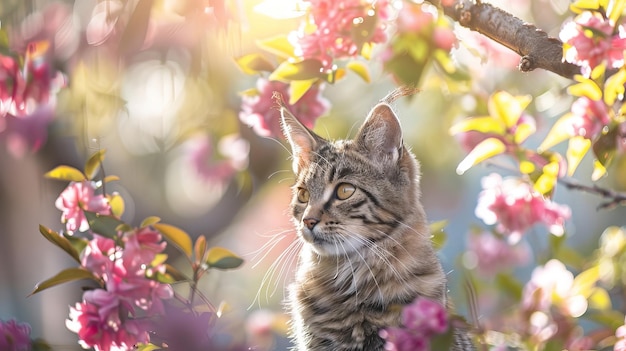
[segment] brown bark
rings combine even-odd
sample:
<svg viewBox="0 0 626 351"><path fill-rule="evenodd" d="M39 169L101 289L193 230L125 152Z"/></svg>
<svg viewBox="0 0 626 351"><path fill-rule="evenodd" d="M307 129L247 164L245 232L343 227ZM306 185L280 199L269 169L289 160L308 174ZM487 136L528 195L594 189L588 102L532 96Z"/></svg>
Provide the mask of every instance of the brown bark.
<svg viewBox="0 0 626 351"><path fill-rule="evenodd" d="M523 72L528 72L538 68L548 70L566 78L572 79L574 75L580 73L580 67L563 61L563 44L559 39L548 36L546 32L537 28L532 24L526 23L509 13L479 0L472 1L466 0L457 0L451 5L444 6L440 0L434 0L429 2L442 8L445 14L463 26L482 34L514 51L521 56L518 69Z"/></svg>

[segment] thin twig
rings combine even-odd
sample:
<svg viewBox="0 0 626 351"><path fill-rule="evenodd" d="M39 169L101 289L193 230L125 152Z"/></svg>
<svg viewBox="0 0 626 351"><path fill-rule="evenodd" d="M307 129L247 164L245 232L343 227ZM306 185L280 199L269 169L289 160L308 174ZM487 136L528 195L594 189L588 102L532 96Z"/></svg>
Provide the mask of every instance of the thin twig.
<svg viewBox="0 0 626 351"><path fill-rule="evenodd" d="M626 206L626 193L617 192L615 191L600 187L594 184L590 186L581 184L576 182L572 180L562 178L557 181L564 185L568 189L581 191L597 195L610 201L604 202L597 206L596 210L611 209L621 205L622 206Z"/></svg>

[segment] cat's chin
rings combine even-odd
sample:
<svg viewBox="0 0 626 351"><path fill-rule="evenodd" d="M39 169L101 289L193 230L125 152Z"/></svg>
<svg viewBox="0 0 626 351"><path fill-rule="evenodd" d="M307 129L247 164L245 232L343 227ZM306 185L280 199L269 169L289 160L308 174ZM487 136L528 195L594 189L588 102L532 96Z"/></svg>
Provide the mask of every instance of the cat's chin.
<svg viewBox="0 0 626 351"><path fill-rule="evenodd" d="M346 242L326 239L324 236L313 232L309 230L302 230L300 233L301 238L311 250L320 256L332 257L348 255L358 250L359 246L354 242Z"/></svg>

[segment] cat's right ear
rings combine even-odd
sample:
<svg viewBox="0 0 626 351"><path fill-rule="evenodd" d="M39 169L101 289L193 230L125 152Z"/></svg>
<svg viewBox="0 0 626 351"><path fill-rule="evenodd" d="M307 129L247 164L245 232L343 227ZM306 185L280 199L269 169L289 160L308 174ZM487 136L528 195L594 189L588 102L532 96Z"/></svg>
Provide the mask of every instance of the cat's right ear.
<svg viewBox="0 0 626 351"><path fill-rule="evenodd" d="M292 165L294 173L298 174L300 170L304 168L310 163L313 152L320 140L316 135L307 128L294 116L289 112L285 106L281 104L281 124L282 130L291 147L292 151L293 165Z"/></svg>

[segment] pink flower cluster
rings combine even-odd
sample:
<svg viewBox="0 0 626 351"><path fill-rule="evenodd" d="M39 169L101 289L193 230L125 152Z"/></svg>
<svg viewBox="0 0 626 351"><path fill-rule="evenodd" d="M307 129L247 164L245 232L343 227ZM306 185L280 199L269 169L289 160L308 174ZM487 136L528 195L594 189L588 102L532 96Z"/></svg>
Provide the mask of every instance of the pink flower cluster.
<svg viewBox="0 0 626 351"><path fill-rule="evenodd" d="M296 49L296 55L306 59L318 59L326 69L332 67L333 59L352 57L358 55L364 43L380 43L386 40L384 21L388 18L389 4L387 0L374 1L370 0L309 0L310 6L310 19L304 23L297 32L292 32L290 38ZM315 31L310 29L311 24L315 25Z"/></svg>
<svg viewBox="0 0 626 351"><path fill-rule="evenodd" d="M13 320L4 321L0 320L0 350L7 351L27 351L31 350L31 342L30 337L31 329L29 325L25 323L21 323Z"/></svg>
<svg viewBox="0 0 626 351"><path fill-rule="evenodd" d="M571 215L570 207L552 202L533 189L532 185L518 178L513 177L504 179L498 173L493 173L488 176L484 177L481 182L483 189L479 196L478 202L475 212L476 216L484 221L487 225L497 224L496 229L503 234L508 236L510 242L514 243L520 240L525 231L537 223L542 223L546 225L552 234L560 236L564 233L564 223Z"/></svg>
<svg viewBox="0 0 626 351"><path fill-rule="evenodd" d="M258 94L253 96L243 96L242 107L239 117L242 122L251 127L258 135L266 137L277 137L281 135L280 122L281 115L280 110L273 100L274 91L280 93L285 101L289 101L289 85L285 83L277 81L270 81L264 78L260 78L257 82L257 88ZM307 127L312 128L317 118L327 112L330 107L330 103L321 94L321 85L315 85L308 90L295 104L291 105L287 104L288 110L302 122Z"/></svg>
<svg viewBox="0 0 626 351"><path fill-rule="evenodd" d="M211 139L206 135L197 135L186 140L184 144L188 161L197 172L200 177L206 181L211 181L215 180L219 181L231 178L236 172L244 169L248 164L248 158L250 146L249 143L238 135L229 135L222 138L218 144L218 148L221 154L227 158L223 160L215 160Z"/></svg>
<svg viewBox="0 0 626 351"><path fill-rule="evenodd" d="M571 63L581 66L583 75L589 77L593 69L601 64L605 63L610 68L618 68L624 65L624 50L626 50L626 29L621 25L615 27L614 23L597 12L585 11L579 15L573 20L566 23L563 27L560 33L560 38L566 45L566 49L564 53L564 60Z"/></svg>
<svg viewBox="0 0 626 351"><path fill-rule="evenodd" d="M474 233L469 236L468 250L464 255L464 261L466 266L471 269L475 269L481 275L487 277L491 277L500 272L528 263L531 256L531 252L528 246L522 242L513 245L489 232L483 232L479 233Z"/></svg>
<svg viewBox="0 0 626 351"><path fill-rule="evenodd" d="M96 185L93 181L85 180L81 182L71 182L65 190L60 194L55 203L56 208L62 211L61 221L66 224L66 230L70 235L77 231L84 232L89 229L89 224L85 216L84 211L94 212L100 214L107 215L111 215L111 209L107 199L104 195L95 195Z"/></svg>
<svg viewBox="0 0 626 351"><path fill-rule="evenodd" d="M39 41L28 44L24 58L24 65L20 68L19 59L13 56L0 54L0 137L4 137L8 147L14 156L19 157L24 155L27 150L37 151L45 143L47 136L47 128L53 117L53 109L50 104L51 92L65 85L65 80L61 74L52 69L48 53L48 48L50 44L46 41Z"/></svg>
<svg viewBox="0 0 626 351"><path fill-rule="evenodd" d="M401 11L398 12L397 25L398 34L403 35L403 34L414 35L423 33L428 36L432 36L432 41L436 48L449 52L456 43L457 39L451 27L437 23L434 13L424 11L424 6L429 6L423 4L408 2L403 2Z"/></svg>
<svg viewBox="0 0 626 351"><path fill-rule="evenodd" d="M602 101L595 101L584 96L574 101L571 107L572 118L568 127L569 131L572 136L581 136L587 139L594 140L601 132L604 127L610 123L610 118L608 113L606 104Z"/></svg>
<svg viewBox="0 0 626 351"><path fill-rule="evenodd" d="M164 250L166 243L162 241L159 233L148 227L144 227L121 235L123 247L118 245L115 240L94 234L81 256L81 265L103 281L105 288L88 291L83 295L83 301L70 308L70 317L66 322L67 328L78 334L81 346L85 348L94 347L97 351L122 350L129 350L138 343L146 343L150 340L148 332L150 325L146 322L151 317L163 315L164 311L163 301L174 296L170 285L160 283L147 277L157 272L165 273L165 266L162 264L151 266L157 255Z"/></svg>
<svg viewBox="0 0 626 351"><path fill-rule="evenodd" d="M430 341L433 336L446 332L449 326L447 313L444 307L440 304L432 300L422 297L418 297L414 302L404 308L402 312L401 319L402 327L398 328L388 328L381 331L381 335L386 341L385 350L394 351L425 351L430 350Z"/></svg>

